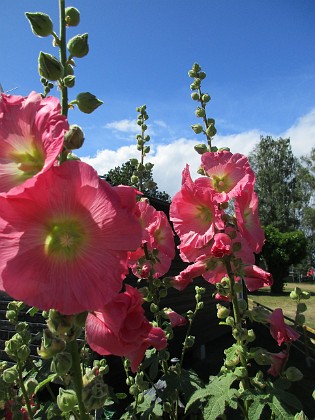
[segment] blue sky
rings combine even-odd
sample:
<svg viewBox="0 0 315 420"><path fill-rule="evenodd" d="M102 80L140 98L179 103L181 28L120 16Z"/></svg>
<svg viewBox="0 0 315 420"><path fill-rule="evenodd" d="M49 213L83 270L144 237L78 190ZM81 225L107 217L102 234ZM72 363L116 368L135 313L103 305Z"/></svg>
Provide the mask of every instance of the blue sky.
<svg viewBox="0 0 315 420"><path fill-rule="evenodd" d="M315 144L315 2L311 0L202 0L195 2L189 0L74 0L66 5L78 7L81 13L81 22L79 26L68 31L68 38L80 33L89 32L90 53L85 58L76 60L76 87L69 92L72 100L81 91L90 91L104 101L104 105L90 115L85 115L76 110L69 113L69 121L83 126L86 140L78 155L91 164L101 173L135 156L136 107L145 103L148 107L152 152L151 161L155 163L154 174L160 188L172 194L179 188L181 170L186 162L197 168L199 158L192 150L192 145L202 140L192 132L190 126L198 121L194 115L194 103L190 98L190 78L186 75L192 64L197 61L208 74L203 87L213 97L208 107L208 115L215 118L218 132L217 145L229 145L233 152L249 153L259 140L259 135L290 136L295 155L307 154ZM0 18L0 50L1 58L0 81L5 91L17 86L14 94L26 95L32 90L41 91L37 69L37 58L40 50L58 55L49 38L39 38L34 36L24 15L25 11L41 11L50 15L58 33L58 0L2 0ZM52 94L59 95L55 89Z"/></svg>

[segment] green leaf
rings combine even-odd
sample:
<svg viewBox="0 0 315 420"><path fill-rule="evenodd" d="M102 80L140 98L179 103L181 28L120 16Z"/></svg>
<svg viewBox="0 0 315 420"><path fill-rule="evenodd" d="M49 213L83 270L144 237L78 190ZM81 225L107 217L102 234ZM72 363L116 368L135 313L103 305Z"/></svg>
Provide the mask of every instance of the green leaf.
<svg viewBox="0 0 315 420"><path fill-rule="evenodd" d="M192 395L188 402L186 406L186 412L193 403L199 400L203 399L207 399L207 405L205 410L205 414L215 416L212 419L216 418L224 413L227 404L234 400L235 396L235 392L230 390L232 383L237 379L235 375L231 372L224 375L214 377L210 383L205 388L199 389Z"/></svg>
<svg viewBox="0 0 315 420"><path fill-rule="evenodd" d="M34 393L35 394L43 387L47 385L47 384L51 382L58 377L58 374L54 373L54 374L49 375L46 379L39 383L36 387Z"/></svg>
<svg viewBox="0 0 315 420"><path fill-rule="evenodd" d="M248 417L252 420L259 420L261 419L261 415L264 409L265 405L265 398L259 395L254 395L249 397L252 401L249 407L248 413Z"/></svg>
<svg viewBox="0 0 315 420"><path fill-rule="evenodd" d="M277 420L290 420L294 419L294 417L290 412L281 402L276 396L272 396L272 402L269 402L268 404L272 412Z"/></svg>
<svg viewBox="0 0 315 420"><path fill-rule="evenodd" d="M31 309L30 307L26 313L30 315L32 317L38 313L39 311L39 309L35 307L31 307Z"/></svg>

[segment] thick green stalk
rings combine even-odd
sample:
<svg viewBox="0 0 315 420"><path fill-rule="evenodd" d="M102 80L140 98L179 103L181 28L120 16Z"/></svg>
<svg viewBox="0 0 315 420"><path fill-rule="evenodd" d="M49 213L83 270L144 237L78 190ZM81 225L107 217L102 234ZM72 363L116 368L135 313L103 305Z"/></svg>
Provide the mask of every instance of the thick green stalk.
<svg viewBox="0 0 315 420"><path fill-rule="evenodd" d="M60 62L66 70L67 59L66 38L66 33L65 10L65 0L59 0L59 19L60 29L59 46ZM60 86L61 102L61 113L66 116L68 115L68 89L63 84Z"/></svg>
<svg viewBox="0 0 315 420"><path fill-rule="evenodd" d="M72 367L71 371L72 375L72 379L74 387L77 397L80 414L80 420L88 420L89 416L86 412L83 402L82 397L82 387L83 389L82 375L80 363L80 359L79 355L77 341L73 339L69 344L70 352L72 356Z"/></svg>
<svg viewBox="0 0 315 420"><path fill-rule="evenodd" d="M33 420L33 414L29 399L24 383L22 373L23 369L21 365L19 359L17 363L18 371L18 376L20 388L22 392L24 398L25 404L27 408L28 415L30 420Z"/></svg>

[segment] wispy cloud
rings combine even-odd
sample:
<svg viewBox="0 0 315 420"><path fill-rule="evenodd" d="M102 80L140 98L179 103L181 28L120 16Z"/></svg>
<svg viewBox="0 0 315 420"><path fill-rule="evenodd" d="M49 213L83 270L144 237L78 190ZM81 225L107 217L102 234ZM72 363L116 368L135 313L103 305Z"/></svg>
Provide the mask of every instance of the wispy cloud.
<svg viewBox="0 0 315 420"><path fill-rule="evenodd" d="M284 132L281 136L286 138L290 136L292 149L294 154L298 156L304 155L309 153L312 147L315 147L315 108L307 114L299 118L294 125Z"/></svg>
<svg viewBox="0 0 315 420"><path fill-rule="evenodd" d="M181 173L186 164L189 164L193 179L198 176L197 172L200 162L200 157L193 149L194 145L200 142L198 135L194 138L189 138L183 137L176 139L170 143L158 144L153 140L151 144L151 152L148 158L150 162L154 163L153 174L154 178L157 183L160 190L164 190L172 196L180 189L181 181ZM283 133L278 134L270 133L274 138L281 137L290 137L293 151L296 156L307 155L315 144L315 109L309 113L302 117L291 127ZM97 152L96 156L92 157L88 156L80 158L95 168L99 174L103 174L107 172L111 169L122 164L131 158L139 156L139 152L136 149L136 144L120 147L115 151L106 149ZM215 137L214 142L217 147L229 147L233 153L237 152L248 155L259 142L261 133L259 130L252 130L242 133Z"/></svg>
<svg viewBox="0 0 315 420"><path fill-rule="evenodd" d="M121 132L128 133L136 133L140 131L139 127L136 122L137 121L133 120L124 119L122 120L114 121L106 124L104 128L111 129Z"/></svg>

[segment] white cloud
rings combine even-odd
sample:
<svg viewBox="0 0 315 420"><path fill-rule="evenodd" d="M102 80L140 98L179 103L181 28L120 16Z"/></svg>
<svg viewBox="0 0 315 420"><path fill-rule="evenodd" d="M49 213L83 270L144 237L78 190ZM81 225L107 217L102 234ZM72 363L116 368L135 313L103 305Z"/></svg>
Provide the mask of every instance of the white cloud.
<svg viewBox="0 0 315 420"><path fill-rule="evenodd" d="M186 164L189 164L193 179L198 176L197 172L200 162L200 156L194 151L193 146L202 140L197 137L192 139L182 137L169 144L151 144L151 152L147 159L154 164L153 173L154 179L157 183L160 190L164 190L172 196L180 189L181 183L181 173ZM315 109L301 118L290 128L280 135L276 135L272 134L275 139L280 136L285 137L290 137L294 154L297 156L308 154L315 145ZM133 145L121 147L115 151L105 149L97 152L96 157L83 157L82 160L88 163L96 169L100 175L132 158L139 157L139 153L136 149L136 144ZM233 153L238 152L247 155L251 152L260 139L261 132L257 130L252 130L247 132L223 136L216 135L214 144L218 147L229 147Z"/></svg>
<svg viewBox="0 0 315 420"><path fill-rule="evenodd" d="M292 148L294 155L299 156L309 154L312 147L315 147L315 108L307 114L298 119L294 125L284 132L281 136L285 138L290 137L291 143Z"/></svg>
<svg viewBox="0 0 315 420"><path fill-rule="evenodd" d="M139 153L136 148L136 145L130 145L121 147L115 151L106 149L98 151L94 157L88 156L84 157L80 157L81 160L87 163L93 167L97 171L100 176L106 173L111 169L115 168L116 166L120 166L131 158L136 157Z"/></svg>
<svg viewBox="0 0 315 420"><path fill-rule="evenodd" d="M140 128L137 124L135 120L132 120L124 119L122 120L114 121L106 124L104 128L113 129L121 132L128 133L135 133L140 132Z"/></svg>

